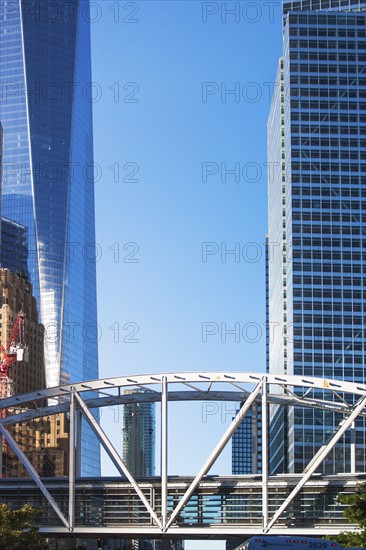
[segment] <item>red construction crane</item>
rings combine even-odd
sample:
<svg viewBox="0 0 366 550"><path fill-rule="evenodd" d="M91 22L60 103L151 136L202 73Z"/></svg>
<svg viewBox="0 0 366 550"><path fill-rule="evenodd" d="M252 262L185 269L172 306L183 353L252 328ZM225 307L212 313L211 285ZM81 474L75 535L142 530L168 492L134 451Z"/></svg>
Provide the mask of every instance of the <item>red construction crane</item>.
<svg viewBox="0 0 366 550"><path fill-rule="evenodd" d="M10 377L10 368L20 361L28 360L27 355L28 351L24 339L24 313L20 311L13 326L5 349L0 340L0 399L12 396L12 381ZM6 441L2 441L0 448L2 454L3 462L2 470L0 473L0 477L6 477L11 468L11 456L8 445ZM8 413L8 409L0 409L0 419L6 417Z"/></svg>
<svg viewBox="0 0 366 550"><path fill-rule="evenodd" d="M12 394L12 382L10 378L10 368L18 362L26 360L26 352L27 350L24 339L24 313L20 311L13 326L8 340L6 350L0 340L0 398L10 397ZM4 418L7 414L7 410L3 408L0 412L0 418Z"/></svg>

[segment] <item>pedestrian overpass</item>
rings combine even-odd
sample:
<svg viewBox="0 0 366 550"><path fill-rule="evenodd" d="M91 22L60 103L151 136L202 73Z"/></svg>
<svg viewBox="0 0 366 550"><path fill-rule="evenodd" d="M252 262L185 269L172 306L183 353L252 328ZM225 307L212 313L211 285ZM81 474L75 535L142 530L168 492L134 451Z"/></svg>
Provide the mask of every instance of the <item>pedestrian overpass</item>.
<svg viewBox="0 0 366 550"><path fill-rule="evenodd" d="M16 508L28 503L43 510L40 520L41 531L51 537L63 536L103 538L116 536L130 538L138 533L141 538L160 538L163 534L161 528L156 524L127 480L112 478L81 478L75 480L74 513L74 523L72 531L63 523L31 479L3 479L0 484L0 502L6 501ZM234 536L252 536L263 532L262 499L262 476L208 477L203 479L176 520L167 531L168 538L191 539L215 537L224 539ZM337 502L337 496L341 493L352 493L363 476L345 475L327 476L315 475L306 485L303 492L296 497L267 534L316 535L320 536L337 534L340 530L353 530L343 516L344 507ZM301 479L301 475L269 476L268 481L268 510L271 517L279 506L291 493ZM54 499L62 514L67 518L69 503L69 480L60 478L43 478L44 486ZM167 485L168 496L167 511L170 515L192 483L194 478L169 477ZM139 487L159 517L162 506L162 489L160 477L138 480Z"/></svg>
<svg viewBox="0 0 366 550"><path fill-rule="evenodd" d="M351 472L335 475L317 474L326 457L346 432L353 429L356 417L366 416L366 385L335 380L306 377L250 373L200 373L173 373L122 377L71 384L0 400L0 409L7 409L7 415L0 420L0 433L25 467L30 479L0 479L0 501L18 507L27 502L41 508L40 530L49 536L94 537L127 537L135 536L151 538L224 538L258 534L331 535L343 530L354 530L343 516L343 508L336 498L341 493L353 493L358 482L366 480L366 473L356 471L356 443L351 433ZM188 406L190 401L235 401L243 405L194 478L168 476L168 402L185 402ZM334 432L320 448L302 474L268 476L268 404L310 408L336 412L343 418ZM161 469L159 477L135 479L93 414L94 409L144 401L161 403L161 436L160 441ZM69 478L40 478L7 429L10 425L62 412L68 413L70 422ZM262 454L262 474L253 476L209 476L209 471L254 402L261 408ZM118 478L80 478L82 417L87 421L120 474ZM123 393L130 388L143 388L146 393Z"/></svg>

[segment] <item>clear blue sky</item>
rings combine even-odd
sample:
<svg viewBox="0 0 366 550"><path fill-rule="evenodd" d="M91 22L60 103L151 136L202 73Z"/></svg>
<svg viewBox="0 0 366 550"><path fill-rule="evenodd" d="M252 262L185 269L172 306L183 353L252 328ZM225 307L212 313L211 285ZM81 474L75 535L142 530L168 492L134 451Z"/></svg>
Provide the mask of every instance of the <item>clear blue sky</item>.
<svg viewBox="0 0 366 550"><path fill-rule="evenodd" d="M100 167L100 179L96 184L96 226L101 255L98 265L98 301L101 336L99 346L101 377L147 372L225 370L265 371L265 291L264 240L267 228L266 126L270 103L270 89L275 77L281 49L281 1L208 2L175 0L131 2L105 0L93 3L92 43L94 92L101 96L94 104L95 161ZM201 419L201 406L171 407L170 474L194 474L225 428L218 417L204 424ZM120 425L117 414L103 411L103 424L111 427L115 444L120 447ZM220 327L222 322L230 329L240 322L241 336L239 343L232 334L221 342ZM230 448L213 469L214 473L230 473ZM240 182L222 172L221 163L229 170L240 164ZM236 263L234 254L221 258L219 252L235 248L238 242L242 258ZM209 329L219 332L202 341L202 323L212 323ZM216 243L207 248L206 262L202 262L202 246L205 242ZM240 11L234 15L224 13L239 3ZM196 431L191 441L186 433L193 425ZM202 177L202 163L209 163L204 170L213 174ZM236 88L240 96L224 93ZM102 472L109 474L112 470L106 463ZM192 441L202 441L202 448Z"/></svg>

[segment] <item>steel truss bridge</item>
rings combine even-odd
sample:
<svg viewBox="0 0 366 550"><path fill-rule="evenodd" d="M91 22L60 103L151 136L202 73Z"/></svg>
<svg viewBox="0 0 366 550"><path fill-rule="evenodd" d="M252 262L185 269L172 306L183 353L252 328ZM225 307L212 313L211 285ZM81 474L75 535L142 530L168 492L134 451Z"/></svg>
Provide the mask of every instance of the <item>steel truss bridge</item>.
<svg viewBox="0 0 366 550"><path fill-rule="evenodd" d="M0 500L18 507L27 501L43 510L40 522L41 532L50 536L138 536L152 538L222 538L258 534L331 535L343 530L356 530L343 517L343 508L337 501L338 494L354 492L358 481L366 480L366 473L356 473L354 423L357 417L366 415L366 385L336 380L294 376L252 373L186 372L122 377L71 384L0 400L0 409L7 409L9 415L0 420L0 433L28 472L31 479L0 479ZM168 476L168 403L180 401L231 401L244 403L194 478ZM268 404L309 408L340 413L342 419L334 432L320 448L302 474L268 476ZM93 414L97 408L139 402L161 402L161 435L160 440L161 468L160 477L135 479ZM69 478L41 478L7 429L14 424L61 413L69 413ZM254 403L262 407L262 474L253 476L208 476L209 471ZM119 478L80 478L82 417L88 423L120 474ZM351 430L351 472L330 476L316 473L324 460L347 430ZM144 389L144 393L123 393L133 388Z"/></svg>

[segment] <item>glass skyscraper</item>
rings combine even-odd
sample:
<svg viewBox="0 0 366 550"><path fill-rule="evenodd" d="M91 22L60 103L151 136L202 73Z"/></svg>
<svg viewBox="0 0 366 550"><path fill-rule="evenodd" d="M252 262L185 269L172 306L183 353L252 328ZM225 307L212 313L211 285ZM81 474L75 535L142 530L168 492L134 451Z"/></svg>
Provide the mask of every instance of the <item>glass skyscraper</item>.
<svg viewBox="0 0 366 550"><path fill-rule="evenodd" d="M366 110L366 2L351 0L284 0L283 56L280 60L268 126L269 196L268 263L269 322L270 326L269 372L332 378L366 383L366 339ZM281 410L274 407L271 413L271 472L301 472L324 440L329 436L339 419L328 412L297 409ZM326 472L349 471L350 459L347 435L328 457L323 468ZM360 419L356 426L356 459L358 471L365 471L366 432L364 420Z"/></svg>
<svg viewBox="0 0 366 550"><path fill-rule="evenodd" d="M137 402L123 405L122 444L122 459L134 477L149 477L155 475L155 403L149 402ZM134 394L147 393L142 390L126 390L125 394Z"/></svg>
<svg viewBox="0 0 366 550"><path fill-rule="evenodd" d="M98 370L96 295L92 104L89 0L30 0L6 1L0 3L0 119L4 130L2 210L4 216L26 227L28 231L28 269L39 309L40 319L45 328L45 357L47 386L54 386L62 383L98 378ZM89 430L85 429L83 435L83 473L91 475L99 472L100 464L99 451Z"/></svg>

